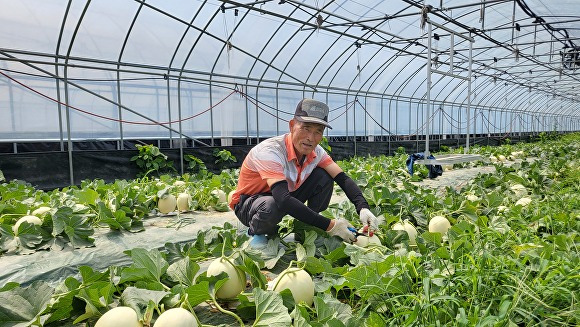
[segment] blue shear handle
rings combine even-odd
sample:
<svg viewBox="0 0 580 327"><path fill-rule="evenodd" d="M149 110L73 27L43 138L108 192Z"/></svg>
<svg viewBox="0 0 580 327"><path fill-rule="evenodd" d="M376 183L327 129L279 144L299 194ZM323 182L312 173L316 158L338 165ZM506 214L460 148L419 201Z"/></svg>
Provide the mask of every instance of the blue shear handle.
<svg viewBox="0 0 580 327"><path fill-rule="evenodd" d="M349 232L350 231L356 236L365 235L362 233L358 232L355 228L351 227L348 227Z"/></svg>

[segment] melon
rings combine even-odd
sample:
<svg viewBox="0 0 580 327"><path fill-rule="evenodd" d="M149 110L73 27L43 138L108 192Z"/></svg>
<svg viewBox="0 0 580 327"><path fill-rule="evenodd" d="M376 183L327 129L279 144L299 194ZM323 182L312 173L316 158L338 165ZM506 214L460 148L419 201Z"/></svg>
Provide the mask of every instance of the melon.
<svg viewBox="0 0 580 327"><path fill-rule="evenodd" d="M215 189L210 193L218 199L218 203L223 203L227 201L227 197L224 191L223 191L219 189Z"/></svg>
<svg viewBox="0 0 580 327"><path fill-rule="evenodd" d="M404 231L408 234L409 240L409 245L414 246L416 245L416 237L418 233L415 227L407 220L406 219L403 223L399 222L398 222L392 226L393 231L394 230L400 230Z"/></svg>
<svg viewBox="0 0 580 327"><path fill-rule="evenodd" d="M524 207L528 206L531 202L532 201L531 198L527 197L522 197L524 198L520 198L515 204L516 205L522 205L520 206Z"/></svg>
<svg viewBox="0 0 580 327"><path fill-rule="evenodd" d="M311 276L303 269L295 267L290 267L280 273L280 275L273 280L273 291L279 293L286 289L290 290L294 299L295 303L305 302L309 306L313 305L314 291L315 293L314 283Z"/></svg>
<svg viewBox="0 0 580 327"><path fill-rule="evenodd" d="M176 205L176 197L170 194L167 194L158 199L158 208L160 213L165 214L169 213L170 212L175 211Z"/></svg>
<svg viewBox="0 0 580 327"><path fill-rule="evenodd" d="M191 196L187 193L180 193L177 198L177 209L180 211L188 211L190 206L190 203L192 199Z"/></svg>
<svg viewBox="0 0 580 327"><path fill-rule="evenodd" d="M207 270L207 276L216 276L223 272L224 272L228 275L228 279L219 289L216 293L216 297L220 299L234 298L235 297L242 292L245 287L246 282L245 273L238 268L233 265L224 257L221 257L214 260L209 266Z"/></svg>
<svg viewBox="0 0 580 327"><path fill-rule="evenodd" d="M124 306L120 306L112 309L108 311L103 315L99 318L94 327L142 327L142 325L138 318L137 314L132 308Z"/></svg>
<svg viewBox="0 0 580 327"><path fill-rule="evenodd" d="M33 216L41 216L50 211L52 208L44 206L42 206L34 210L31 214Z"/></svg>
<svg viewBox="0 0 580 327"><path fill-rule="evenodd" d="M528 194L526 187L521 184L515 184L510 187L510 190L515 194L517 198L520 198Z"/></svg>
<svg viewBox="0 0 580 327"><path fill-rule="evenodd" d="M194 315L189 311L185 309L181 308L172 308L164 312L158 317L153 326L156 327L198 327L198 322Z"/></svg>
<svg viewBox="0 0 580 327"><path fill-rule="evenodd" d="M181 180L177 180L172 184L177 187L184 186L186 185L186 182Z"/></svg>
<svg viewBox="0 0 580 327"><path fill-rule="evenodd" d="M42 220L36 216L32 215L27 215L22 217L15 223L16 224L12 227L13 229L13 231L16 236L18 235L18 229L20 225L24 222L27 222L36 225L42 225Z"/></svg>
<svg viewBox="0 0 580 327"><path fill-rule="evenodd" d="M447 218L446 218L442 216L434 216L429 222L428 228L430 233L431 232L433 233L437 232L443 234L441 235L445 235L450 227L451 227L450 223Z"/></svg>

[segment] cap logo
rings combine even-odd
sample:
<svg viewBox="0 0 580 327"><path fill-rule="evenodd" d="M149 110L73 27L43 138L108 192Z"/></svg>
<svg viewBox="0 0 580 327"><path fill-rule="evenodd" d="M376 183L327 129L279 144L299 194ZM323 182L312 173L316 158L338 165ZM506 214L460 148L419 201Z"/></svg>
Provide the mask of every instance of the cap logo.
<svg viewBox="0 0 580 327"><path fill-rule="evenodd" d="M323 108L319 106L314 105L310 107L310 110L311 116L315 116L316 117L325 119L326 117L326 110Z"/></svg>

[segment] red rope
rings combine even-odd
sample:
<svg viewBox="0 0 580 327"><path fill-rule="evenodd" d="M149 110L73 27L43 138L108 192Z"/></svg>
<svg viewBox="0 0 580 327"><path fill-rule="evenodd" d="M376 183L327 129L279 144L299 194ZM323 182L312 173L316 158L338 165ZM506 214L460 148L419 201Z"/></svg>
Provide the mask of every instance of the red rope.
<svg viewBox="0 0 580 327"><path fill-rule="evenodd" d="M76 107L71 105L66 104L40 92L28 86L6 74L0 71L0 73L9 79L20 85L25 88L49 100L64 106L83 113L103 119L122 123L140 125L164 125L176 123L181 122L192 119L205 113L209 111L219 105L233 94L240 91L234 90L224 98L218 102L214 105L203 111L194 115L178 120L171 121L165 122L144 122L121 120L117 119L93 113Z"/></svg>
<svg viewBox="0 0 580 327"><path fill-rule="evenodd" d="M237 92L241 94L240 95L252 104L264 112L275 118L276 118L285 122L288 122L289 120L284 119L278 116L278 117L270 112L266 110L259 105L257 101L255 101L247 95L244 93L240 91Z"/></svg>

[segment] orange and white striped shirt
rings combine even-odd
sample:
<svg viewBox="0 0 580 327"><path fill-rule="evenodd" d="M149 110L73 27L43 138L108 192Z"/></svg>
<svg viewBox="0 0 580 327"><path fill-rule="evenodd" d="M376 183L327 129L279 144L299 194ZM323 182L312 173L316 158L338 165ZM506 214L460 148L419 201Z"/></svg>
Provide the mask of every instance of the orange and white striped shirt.
<svg viewBox="0 0 580 327"><path fill-rule="evenodd" d="M323 168L333 163L333 160L319 144L306 158L302 166L300 165L293 146L290 133L270 138L263 141L250 150L241 167L240 172L237 189L232 196L229 206L233 209L240 200L240 195L251 195L270 192L270 188L265 180L269 179L286 179L290 193L298 189L316 167Z"/></svg>

